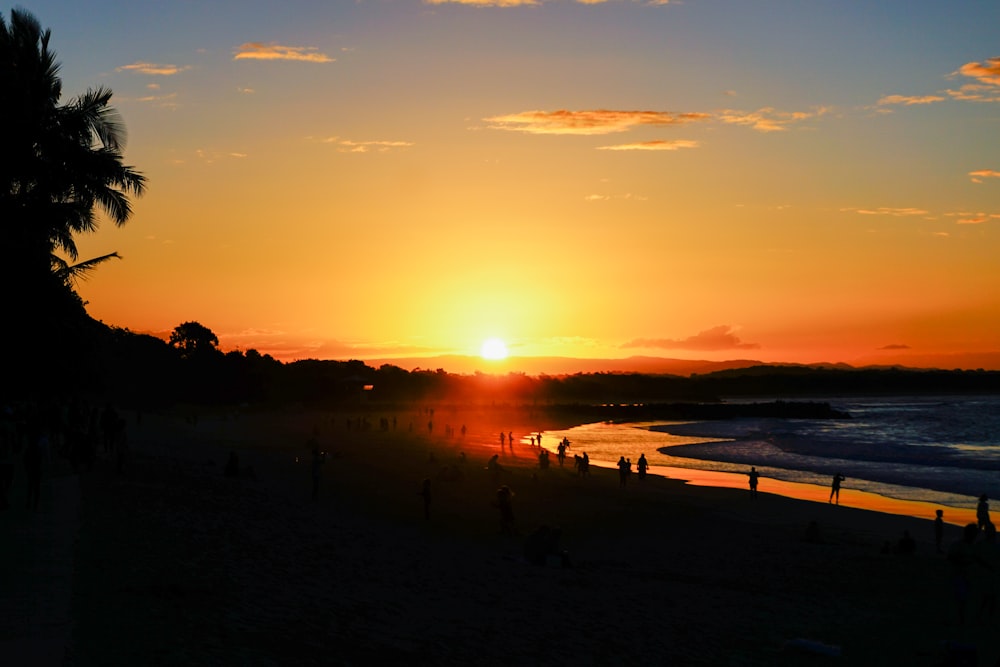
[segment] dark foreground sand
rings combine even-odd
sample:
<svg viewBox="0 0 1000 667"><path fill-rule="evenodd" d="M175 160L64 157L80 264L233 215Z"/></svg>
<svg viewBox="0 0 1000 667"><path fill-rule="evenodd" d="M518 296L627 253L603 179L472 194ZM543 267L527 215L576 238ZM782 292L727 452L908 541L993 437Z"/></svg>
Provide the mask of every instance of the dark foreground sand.
<svg viewBox="0 0 1000 667"><path fill-rule="evenodd" d="M767 495L751 502L745 490L692 487L672 479L648 478L619 489L617 472L593 468L591 478L579 478L571 465L538 470L535 450L523 443L501 459L507 471L498 483L484 468L489 455L499 452L499 431L513 430L517 439L534 430L570 426L516 410L464 411L438 408L433 435L428 433L426 412L371 413L372 429L347 428L348 414L203 415L195 425L180 415L146 415L129 425L134 455L122 476L106 460L80 479L82 495L72 606L70 665L632 665L944 665L946 641L975 644L983 665L993 665L1000 654L1000 617L980 618L973 607L968 625L958 626L946 560L934 552L931 522ZM523 560L525 537L543 525L558 527L572 567L536 566ZM327 456L318 501L311 501L307 441L314 429ZM492 503L499 482L511 486L518 535L500 535L499 513ZM905 529L917 537L918 551L910 557L880 553L884 541L895 542ZM227 454L236 450L244 473L236 480L222 475ZM425 476L432 479L431 519L425 521L419 489ZM821 528L821 543L804 541L805 527L815 519ZM395 430L379 430L382 417L397 419ZM948 525L946 543L958 539L958 527ZM822 654L823 647L837 647L839 657Z"/></svg>

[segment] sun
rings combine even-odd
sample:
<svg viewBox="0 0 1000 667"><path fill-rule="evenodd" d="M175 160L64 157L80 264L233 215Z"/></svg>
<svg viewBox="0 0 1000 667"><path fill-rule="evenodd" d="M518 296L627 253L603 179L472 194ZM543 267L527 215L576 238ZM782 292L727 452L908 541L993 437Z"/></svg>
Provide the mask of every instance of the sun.
<svg viewBox="0 0 1000 667"><path fill-rule="evenodd" d="M485 340L482 344L480 353L483 358L489 360L500 360L505 359L508 355L507 347L503 340L495 337L492 337Z"/></svg>

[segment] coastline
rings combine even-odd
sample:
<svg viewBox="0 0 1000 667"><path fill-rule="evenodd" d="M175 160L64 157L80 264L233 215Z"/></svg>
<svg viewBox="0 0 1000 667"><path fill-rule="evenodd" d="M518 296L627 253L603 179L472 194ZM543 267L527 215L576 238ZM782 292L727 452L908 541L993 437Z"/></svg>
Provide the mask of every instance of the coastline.
<svg viewBox="0 0 1000 667"><path fill-rule="evenodd" d="M382 429L375 413L322 413L299 411L262 414L129 415L133 457L122 475L105 459L79 478L79 525L72 570L72 625L63 665L277 664L333 665L370 664L598 665L656 661L684 665L815 665L817 649L837 651L847 664L939 664L949 644L976 645L985 661L1000 657L994 637L1000 618L957 624L946 560L934 551L932 526L928 520L769 494L763 479L759 498L751 501L745 486L702 486L656 475L620 488L615 471L594 467L589 478L578 477L571 465L538 469L538 449L523 443L501 453L498 433L513 430L516 438L569 426L536 413L494 410L462 411L438 408L431 432L421 411L398 416L397 428ZM527 562L524 544L542 526L555 527L572 567ZM502 535L493 501L498 483L512 488L517 534ZM309 499L308 441L314 434L327 454L317 501ZM912 557L883 553L907 529L919 545ZM422 478L432 479L431 519L424 519L419 492ZM222 471L230 451L239 455L240 476L228 479ZM505 471L496 479L485 468L485 461L496 453ZM958 538L959 529L945 526L945 545ZM365 414L370 416L368 429L356 427Z"/></svg>
<svg viewBox="0 0 1000 667"><path fill-rule="evenodd" d="M483 410L465 413L439 408L430 432L421 413L401 416L396 429L348 427L346 414L227 415L188 420L147 416L135 431L135 462L122 477L103 470L82 480L82 523L75 564L73 664L270 664L294 660L302 664L522 664L595 665L658 661L689 665L813 665L817 645L837 650L849 664L935 664L947 641L977 644L983 656L1000 656L989 640L996 626L961 626L954 622L946 562L934 550L929 520L788 498L766 492L751 501L745 488L706 487L654 476L620 489L615 471L594 467L589 478L578 477L570 465L538 469L538 449L518 442L529 433L568 426L535 414ZM529 564L523 545L542 526L557 527L571 568ZM327 454L318 501L309 501L308 441L314 432ZM513 489L517 534L501 535L493 500L498 483ZM919 545L911 558L881 552L908 529ZM237 451L245 474L228 480L221 471L228 452ZM419 491L422 478L432 479L431 520L423 519ZM515 432L515 452L499 450L499 430ZM496 453L505 471L497 480L485 468L485 461ZM808 523L816 522L821 535L807 540ZM957 540L958 528L946 525L946 542Z"/></svg>

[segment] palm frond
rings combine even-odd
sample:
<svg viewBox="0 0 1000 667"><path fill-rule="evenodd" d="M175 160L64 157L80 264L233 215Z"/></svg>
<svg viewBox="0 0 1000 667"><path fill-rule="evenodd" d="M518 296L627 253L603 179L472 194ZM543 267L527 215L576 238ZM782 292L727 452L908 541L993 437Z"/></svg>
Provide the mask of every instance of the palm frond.
<svg viewBox="0 0 1000 667"><path fill-rule="evenodd" d="M71 265L64 260L55 255L52 255L53 272L60 278L67 283L76 281L81 279L86 280L95 269L100 265L111 259L122 259L116 251L108 254L90 259Z"/></svg>

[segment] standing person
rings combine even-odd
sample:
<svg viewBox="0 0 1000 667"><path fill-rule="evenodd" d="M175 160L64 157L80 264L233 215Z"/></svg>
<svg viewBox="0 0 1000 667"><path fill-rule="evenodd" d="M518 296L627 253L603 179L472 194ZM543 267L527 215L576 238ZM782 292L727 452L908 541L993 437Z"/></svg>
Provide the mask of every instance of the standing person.
<svg viewBox="0 0 1000 667"><path fill-rule="evenodd" d="M943 534L944 530L943 513L943 509L938 509L935 514L934 527L936 553L943 553Z"/></svg>
<svg viewBox="0 0 1000 667"><path fill-rule="evenodd" d="M976 510L977 524L980 531L986 531L986 525L990 523L988 496L985 493L980 496Z"/></svg>
<svg viewBox="0 0 1000 667"><path fill-rule="evenodd" d="M637 462L638 478L640 482L644 480L648 469L649 465L644 453L642 453L639 458Z"/></svg>
<svg viewBox="0 0 1000 667"><path fill-rule="evenodd" d="M759 473L753 465L751 470L748 474L749 480L749 485L750 495L752 499L757 499L757 489L759 477Z"/></svg>
<svg viewBox="0 0 1000 667"><path fill-rule="evenodd" d="M839 504L839 495L841 487L841 483L847 479L842 474L838 472L833 477L829 502L833 503L836 498L836 504Z"/></svg>
<svg viewBox="0 0 1000 667"><path fill-rule="evenodd" d="M499 436L501 447L501 451L504 451L505 447L506 440L506 436L504 432L501 431Z"/></svg>
<svg viewBox="0 0 1000 667"><path fill-rule="evenodd" d="M626 487L630 465L626 460L624 456L621 456L617 464L619 472L620 487Z"/></svg>

